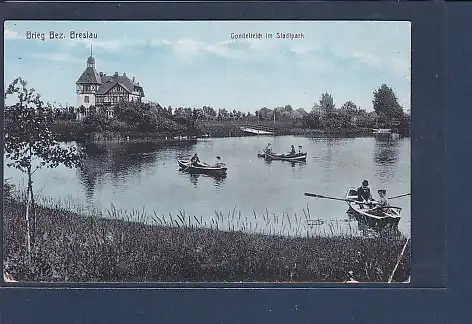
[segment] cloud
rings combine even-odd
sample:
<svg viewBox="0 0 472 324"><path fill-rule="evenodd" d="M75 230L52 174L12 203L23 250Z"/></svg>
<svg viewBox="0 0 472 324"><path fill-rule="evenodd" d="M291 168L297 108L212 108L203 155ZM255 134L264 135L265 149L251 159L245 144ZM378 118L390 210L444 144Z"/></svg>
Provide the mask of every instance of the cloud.
<svg viewBox="0 0 472 324"><path fill-rule="evenodd" d="M182 38L175 40L161 39L157 38L153 39L144 39L125 37L105 40L95 39L74 39L65 43L67 47L82 46L89 49L91 44L94 50L102 50L108 52L124 52L135 51L145 48L159 48L166 47L171 49L175 54L188 59L194 58L202 55L209 54L229 59L258 60L263 53L274 54L269 52L274 48L275 42L271 41L251 40L239 39L241 40L231 40L211 42L207 42L196 39Z"/></svg>
<svg viewBox="0 0 472 324"><path fill-rule="evenodd" d="M23 38L19 36L17 32L9 30L5 21L4 26L4 40L20 39Z"/></svg>
<svg viewBox="0 0 472 324"><path fill-rule="evenodd" d="M411 67L410 56L402 57L399 52L381 55L368 50L357 50L352 51L343 50L343 48L333 49L328 46L324 47L316 46L297 46L290 48L290 52L297 57L299 64L319 70L325 71L335 69L334 62L342 62L358 68L363 68L367 67L379 71L392 73L399 77L410 80Z"/></svg>
<svg viewBox="0 0 472 324"><path fill-rule="evenodd" d="M57 52L53 53L40 53L42 54L36 53L32 53L30 56L34 58L43 59L59 62L78 63L84 64L82 63L84 63L83 59L80 59L67 52Z"/></svg>

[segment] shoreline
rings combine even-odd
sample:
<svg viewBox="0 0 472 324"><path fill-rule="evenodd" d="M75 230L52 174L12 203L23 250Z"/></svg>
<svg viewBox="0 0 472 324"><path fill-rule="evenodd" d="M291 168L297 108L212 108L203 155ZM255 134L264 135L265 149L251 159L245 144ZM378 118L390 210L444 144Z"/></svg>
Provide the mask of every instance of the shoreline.
<svg viewBox="0 0 472 324"><path fill-rule="evenodd" d="M128 142L133 143L161 143L165 144L184 143L192 143L199 139L205 139L235 137L245 137L262 136L266 137L287 136L328 136L339 137L350 136L373 137L379 136L374 134L371 128L351 128L329 129L311 129L292 126L284 123L260 125L267 128L268 127L273 129L274 135L262 135L250 134L243 131L239 128L245 123L231 123L227 122L213 123L202 123L198 125L198 133L190 134L171 134L159 132L152 133L130 132L114 132L108 131L85 134L82 130L77 122L73 122L70 130L65 131L64 127L65 123L59 124L62 129L56 128L58 139L65 142L75 141L85 143L124 143ZM399 137L411 137L408 133Z"/></svg>
<svg viewBox="0 0 472 324"><path fill-rule="evenodd" d="M382 236L371 238L343 234L327 236L312 235L306 236L288 236L252 233L232 230L218 230L218 225L207 227L190 224L191 217L184 214L172 216L168 219L156 217L154 224L144 224L144 215L138 216L138 221L127 218L103 218L98 215L79 213L66 209L53 202L50 207L37 205L38 225L37 243L33 251L33 266L28 265L24 244L25 230L24 212L25 204L11 197L4 202L4 271L17 281L66 282L271 282L345 282L349 280L360 282L387 282L406 240L404 236L398 237ZM405 282L410 274L410 247L396 271L394 282Z"/></svg>

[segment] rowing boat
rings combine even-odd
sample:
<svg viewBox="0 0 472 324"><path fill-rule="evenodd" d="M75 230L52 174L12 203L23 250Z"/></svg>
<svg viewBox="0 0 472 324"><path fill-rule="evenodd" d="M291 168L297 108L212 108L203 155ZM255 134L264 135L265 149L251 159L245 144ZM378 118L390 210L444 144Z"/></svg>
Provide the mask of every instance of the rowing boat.
<svg viewBox="0 0 472 324"><path fill-rule="evenodd" d="M270 152L266 152L263 156L267 159L274 160L294 161L306 161L307 155L307 153L285 154L278 154Z"/></svg>
<svg viewBox="0 0 472 324"><path fill-rule="evenodd" d="M382 207L375 207L377 201L373 200L371 207L367 204L361 204L356 202L358 197L357 190L351 187L346 194L346 200L348 204L349 208L348 212L353 215L358 219L366 223L371 226L376 227L388 225L396 227L398 224L401 217L401 208L392 206Z"/></svg>
<svg viewBox="0 0 472 324"><path fill-rule="evenodd" d="M185 171L193 172L196 173L217 174L226 174L227 170L228 169L224 166L218 167L209 165L209 164L203 162L199 162L195 165L191 165L191 162L188 160L178 160L178 163L181 168Z"/></svg>

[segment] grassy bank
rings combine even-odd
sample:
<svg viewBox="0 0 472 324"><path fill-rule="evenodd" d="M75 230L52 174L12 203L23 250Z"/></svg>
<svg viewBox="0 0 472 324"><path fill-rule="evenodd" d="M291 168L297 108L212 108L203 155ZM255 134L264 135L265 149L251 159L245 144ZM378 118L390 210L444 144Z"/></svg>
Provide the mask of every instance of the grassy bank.
<svg viewBox="0 0 472 324"><path fill-rule="evenodd" d="M31 266L28 262L25 247L25 205L16 198L9 197L4 202L4 259L5 269L16 281L124 282L210 282L256 282L341 282L353 278L358 281L371 282L386 282L394 268L405 242L405 238L384 237L366 238L350 235L291 237L277 235L249 234L237 231L225 231L203 227L198 219L180 215L156 219L154 225L120 219L109 219L98 217L98 213L89 214L73 212L56 203L51 203L48 207L40 206L37 211L38 223L38 233L36 243L33 249ZM410 273L410 250L409 245L395 275L394 281L406 281ZM137 213L123 218L143 220L144 214ZM211 225L219 221L212 220Z"/></svg>
<svg viewBox="0 0 472 324"><path fill-rule="evenodd" d="M146 133L128 130L124 131L108 131L91 133L87 133L81 122L75 121L56 121L52 127L52 131L56 133L60 141L83 141L87 140L98 141L118 141L128 139L138 141L162 141L166 138L172 138L179 135L188 135L195 136L207 134L214 138L231 137L239 137L248 136L248 134L240 130L240 127L248 123L241 121L214 121L198 122L195 129L182 133L159 131ZM324 130L318 129L303 128L295 125L291 122L282 121L280 122L266 122L259 123L259 125L273 130L277 136L288 135L311 136L321 135L354 136L372 135L372 130L367 128L329 129Z"/></svg>

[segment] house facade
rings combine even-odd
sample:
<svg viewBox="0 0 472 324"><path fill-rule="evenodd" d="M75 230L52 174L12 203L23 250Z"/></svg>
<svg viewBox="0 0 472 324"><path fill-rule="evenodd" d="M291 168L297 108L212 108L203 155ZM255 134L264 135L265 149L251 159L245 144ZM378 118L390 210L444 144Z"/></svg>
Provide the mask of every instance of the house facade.
<svg viewBox="0 0 472 324"><path fill-rule="evenodd" d="M97 72L95 65L95 60L92 55L87 60L87 67L76 83L77 103L77 119L81 120L90 114L90 107L94 106L98 110L103 110L109 117L113 117L113 107L120 102L142 102L142 98L145 96L142 86L136 81L134 77L130 78L124 73L120 76L117 71L112 75L107 75L102 72Z"/></svg>

